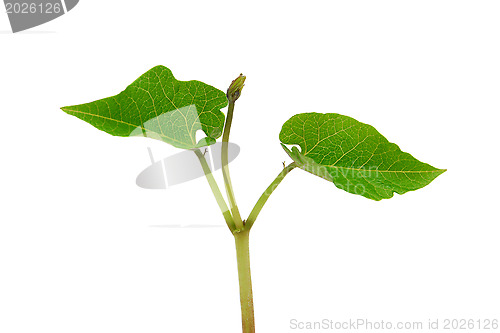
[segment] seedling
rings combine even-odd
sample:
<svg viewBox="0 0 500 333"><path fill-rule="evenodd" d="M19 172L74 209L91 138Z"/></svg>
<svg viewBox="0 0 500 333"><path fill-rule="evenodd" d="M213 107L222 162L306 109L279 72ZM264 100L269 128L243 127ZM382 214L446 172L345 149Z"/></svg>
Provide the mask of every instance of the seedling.
<svg viewBox="0 0 500 333"><path fill-rule="evenodd" d="M232 82L226 93L199 81L177 81L167 67L157 66L145 73L118 95L85 104L63 107L62 110L87 122L99 129L115 136L145 136L166 142L178 148L191 150L196 154L227 225L235 240L239 281L243 333L255 332L255 328L249 252L249 233L266 201L288 173L297 167L331 182L344 191L374 200L389 199L395 193L402 194L424 187L445 171L419 161L390 142L373 127L346 116L338 114L304 113L295 115L285 122L279 135L282 147L292 160L278 175L260 197L246 220L241 218L230 177L228 162L228 145L235 104L241 94L246 77L241 75ZM225 200L204 156L204 147L214 144L222 134L221 161L224 184L229 205ZM207 136L197 141L196 133L199 129ZM228 106L226 118L220 110Z"/></svg>

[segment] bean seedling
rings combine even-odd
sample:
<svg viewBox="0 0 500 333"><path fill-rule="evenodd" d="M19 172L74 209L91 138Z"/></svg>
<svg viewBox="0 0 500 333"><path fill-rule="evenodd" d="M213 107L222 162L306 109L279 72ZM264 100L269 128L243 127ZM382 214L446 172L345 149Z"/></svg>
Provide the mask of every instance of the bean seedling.
<svg viewBox="0 0 500 333"><path fill-rule="evenodd" d="M148 71L117 95L89 103L61 108L64 112L84 120L98 129L115 136L144 136L163 141L181 149L191 150L196 154L227 225L235 240L239 281L243 333L255 332L254 310L250 269L249 242L250 231L267 200L288 173L297 168L313 174L333 183L342 190L374 200L389 199L396 193L401 194L419 189L427 185L446 170L433 167L416 159L408 153L401 151L397 145L390 142L373 127L346 116L333 113L304 113L295 115L285 122L279 134L281 145L293 162L286 165L257 201L247 218L242 220L236 200L231 180L228 163L228 145L235 104L241 94L246 77L241 75L232 82L226 93L199 81L178 81L167 67L157 66ZM227 203L223 196L204 155L204 147L214 144L222 135L221 161L224 184L227 196ZM196 132L201 131L207 136L197 141ZM226 117L220 110L228 106Z"/></svg>

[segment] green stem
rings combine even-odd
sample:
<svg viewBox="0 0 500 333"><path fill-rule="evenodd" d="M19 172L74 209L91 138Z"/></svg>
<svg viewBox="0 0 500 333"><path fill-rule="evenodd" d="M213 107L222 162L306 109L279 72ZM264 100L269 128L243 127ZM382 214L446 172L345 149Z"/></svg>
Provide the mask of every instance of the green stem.
<svg viewBox="0 0 500 333"><path fill-rule="evenodd" d="M237 205L233 189L229 172L228 161L228 144L234 109L234 102L229 102L228 111L225 124L223 133L221 154L222 170L226 191L230 207L234 222L238 229L242 230L244 225Z"/></svg>
<svg viewBox="0 0 500 333"><path fill-rule="evenodd" d="M281 182L287 174L297 166L294 161L292 162L282 170L282 171L268 187L261 196L255 205L245 223L245 229L250 230L250 229L254 223L267 200L276 188Z"/></svg>
<svg viewBox="0 0 500 333"><path fill-rule="evenodd" d="M245 230L234 234L235 240L237 259L240 293L240 297L243 333L255 333L255 328L254 311L250 265L249 246L249 230Z"/></svg>
<svg viewBox="0 0 500 333"><path fill-rule="evenodd" d="M231 214L216 182L206 160L204 156L199 149L194 150L194 151L200 162L208 182L216 200L221 210L227 225L232 233L236 228L236 227Z"/></svg>

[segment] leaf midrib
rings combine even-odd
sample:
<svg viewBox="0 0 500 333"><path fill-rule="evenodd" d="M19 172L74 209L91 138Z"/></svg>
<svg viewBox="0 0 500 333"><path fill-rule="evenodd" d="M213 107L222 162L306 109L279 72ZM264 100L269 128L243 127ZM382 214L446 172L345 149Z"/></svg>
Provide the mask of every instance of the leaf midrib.
<svg viewBox="0 0 500 333"><path fill-rule="evenodd" d="M104 119L131 126L135 128L140 128L146 131L150 131L143 126L139 126L123 121L107 117L86 112L74 110L69 109L65 107L66 108L62 108L63 111L67 111L77 113L88 115L90 116ZM183 146L185 146L185 143L174 138L167 136L162 133L160 133L154 132L157 134L161 137L174 141L182 145Z"/></svg>
<svg viewBox="0 0 500 333"><path fill-rule="evenodd" d="M393 170L389 170L369 169L363 169L347 167L344 167L332 165L326 165L320 164L314 161L316 164L328 167L341 169L345 169L359 171L374 171L386 173L420 173L435 172L439 172L446 171L446 169L426 170L416 171L418 170L401 170L397 171Z"/></svg>

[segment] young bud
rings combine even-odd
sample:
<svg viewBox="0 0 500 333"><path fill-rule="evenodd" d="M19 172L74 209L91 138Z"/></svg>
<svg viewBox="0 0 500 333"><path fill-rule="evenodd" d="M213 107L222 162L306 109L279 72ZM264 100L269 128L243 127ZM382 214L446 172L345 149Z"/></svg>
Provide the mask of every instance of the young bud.
<svg viewBox="0 0 500 333"><path fill-rule="evenodd" d="M227 97L229 101L234 103L240 96L243 88L246 77L242 75L244 74L240 74L235 80L233 80L227 91Z"/></svg>

